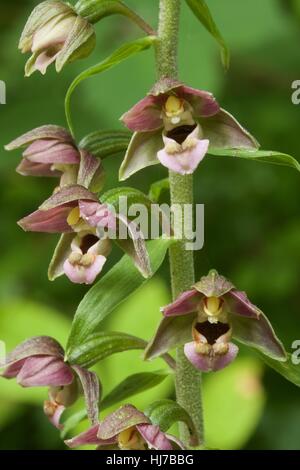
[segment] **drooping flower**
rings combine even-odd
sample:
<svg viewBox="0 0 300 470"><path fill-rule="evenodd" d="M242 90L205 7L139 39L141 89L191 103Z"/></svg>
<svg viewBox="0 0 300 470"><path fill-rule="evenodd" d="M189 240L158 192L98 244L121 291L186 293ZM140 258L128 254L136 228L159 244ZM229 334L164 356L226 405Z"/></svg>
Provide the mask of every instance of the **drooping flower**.
<svg viewBox="0 0 300 470"><path fill-rule="evenodd" d="M286 361L287 357L284 347L276 335L269 321L260 309L250 302L245 292L237 291L233 284L213 269L189 290L183 293L172 303L162 308L162 312L165 317L159 327L154 338L147 347L145 358L150 359L163 354L173 347L184 344L184 352L189 361L198 369L205 372L216 371L225 367L234 360L238 352L238 347L231 342L231 338L256 349L265 355L279 361Z"/></svg>
<svg viewBox="0 0 300 470"><path fill-rule="evenodd" d="M100 385L96 374L76 365L72 365L67 363L64 358L64 351L60 344L53 338L44 336L30 338L19 345L7 356L5 363L0 365L4 370L1 376L8 379L16 378L18 384L24 387L49 387L49 399L44 402L44 412L54 426L58 428L62 428L60 421L61 416L66 407L68 407L75 403L81 393L84 394L88 416L93 425L98 422L98 404L100 392Z"/></svg>
<svg viewBox="0 0 300 470"><path fill-rule="evenodd" d="M84 185L93 192L99 191L102 186L104 173L100 159L95 157L83 149L78 148L71 135L67 130L61 127L53 125L48 125L39 127L28 132L14 140L4 147L9 151L21 148L25 148L22 156L22 160L17 168L17 172L26 176L49 176L60 177L60 186L65 186L78 183Z"/></svg>
<svg viewBox="0 0 300 470"><path fill-rule="evenodd" d="M228 112L221 108L211 93L201 90L190 88L177 81L163 80L156 85L150 93L130 110L122 116L121 120L134 133L123 162L120 169L120 179L124 180L141 169L159 162L166 167L175 172L183 175L193 173L208 151L209 147L226 148L258 148L258 143Z"/></svg>
<svg viewBox="0 0 300 470"><path fill-rule="evenodd" d="M149 260L144 240L142 234L136 230L132 223L125 217L114 212L112 208L100 203L96 195L80 185L72 185L63 188L50 197L37 211L22 219L18 223L26 231L33 231L63 234L56 249L49 268L49 278L52 280L64 274L73 282L91 284L101 271L111 250L110 229L116 238L116 242L131 258L143 276L148 277L151 272ZM124 225L128 234L127 238L118 238L118 229L122 223Z"/></svg>
<svg viewBox="0 0 300 470"><path fill-rule="evenodd" d="M22 33L19 43L19 49L24 53L31 52L32 54L25 67L25 75L29 76L38 69L44 75L49 65L55 62L57 72L61 71L65 64L89 56L95 45L95 32L93 26L84 18L78 15L71 5L58 0L46 0L38 5L31 14Z"/></svg>
<svg viewBox="0 0 300 470"><path fill-rule="evenodd" d="M97 450L145 450L149 449L162 450L184 449L183 445L179 440L172 436L161 431L157 425L152 424L148 417L131 405L125 405L106 417L103 421L77 436L64 442L70 447L73 448L84 445L93 444L97 445Z"/></svg>

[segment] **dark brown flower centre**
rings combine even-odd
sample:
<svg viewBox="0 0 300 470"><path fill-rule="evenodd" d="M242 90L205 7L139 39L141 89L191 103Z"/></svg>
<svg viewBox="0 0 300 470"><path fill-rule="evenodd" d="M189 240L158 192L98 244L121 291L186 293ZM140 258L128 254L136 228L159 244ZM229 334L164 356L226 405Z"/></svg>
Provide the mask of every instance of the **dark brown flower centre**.
<svg viewBox="0 0 300 470"><path fill-rule="evenodd" d="M219 322L217 323L211 323L208 321L206 321L201 323L199 322L195 324L195 329L202 335L207 339L208 344L213 345L219 337L223 336L226 333L230 330L230 326L227 324Z"/></svg>
<svg viewBox="0 0 300 470"><path fill-rule="evenodd" d="M86 235L82 238L80 248L83 254L87 253L89 249L90 248L95 244L98 242L98 237L92 234L87 234L89 235Z"/></svg>
<svg viewBox="0 0 300 470"><path fill-rule="evenodd" d="M168 137L174 140L179 144L181 145L192 131L198 126L195 125L182 125L184 126L180 126L173 129L167 133L167 137Z"/></svg>

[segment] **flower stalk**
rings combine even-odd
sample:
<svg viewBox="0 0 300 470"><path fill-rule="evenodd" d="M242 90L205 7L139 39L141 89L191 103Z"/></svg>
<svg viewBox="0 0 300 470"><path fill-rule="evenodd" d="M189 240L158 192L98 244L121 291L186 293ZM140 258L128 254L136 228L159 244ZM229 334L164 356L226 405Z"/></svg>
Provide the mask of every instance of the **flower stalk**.
<svg viewBox="0 0 300 470"><path fill-rule="evenodd" d="M160 0L159 26L158 33L158 42L156 50L156 57L158 80L167 79L172 80L177 79L178 71L177 58L178 60L178 40L180 9L180 0ZM201 373L195 369L187 359L184 354L183 347L178 347L177 352L176 381L176 391L177 401L193 418L197 433L198 443L203 443L203 426L202 409L201 386ZM185 242L183 240L170 247L170 261L172 290L173 298L175 298L189 286L194 282L194 274L193 251L185 251ZM170 183L170 188L171 204L179 204L181 205L193 203L193 179L192 175L180 175L170 171L169 175ZM185 444L189 444L189 432L185 424L180 424L180 438ZM189 223L192 228L192 217ZM183 221L176 221L181 225ZM176 234L177 227L173 227Z"/></svg>

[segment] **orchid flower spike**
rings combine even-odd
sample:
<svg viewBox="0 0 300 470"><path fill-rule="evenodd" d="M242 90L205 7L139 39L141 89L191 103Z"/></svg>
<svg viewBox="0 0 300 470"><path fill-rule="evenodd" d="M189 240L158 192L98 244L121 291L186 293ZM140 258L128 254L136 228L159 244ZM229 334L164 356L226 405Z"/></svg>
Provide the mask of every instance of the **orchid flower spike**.
<svg viewBox="0 0 300 470"><path fill-rule="evenodd" d="M148 346L145 353L145 358L151 359L165 353L177 345L184 345L184 351L187 358L196 368L204 372L220 370L230 364L238 354L238 346L231 342L231 338L256 349L265 355L279 361L286 361L287 357L284 347L276 335L268 319L260 309L250 302L245 292L238 291L233 284L214 270L211 270L208 275L203 277L189 290L182 293L175 301L161 309L164 317L153 339Z"/></svg>
<svg viewBox="0 0 300 470"><path fill-rule="evenodd" d="M184 175L193 173L208 152L209 146L221 148L258 148L258 143L229 113L220 107L213 95L209 92L188 87L179 82L165 79L155 85L148 95L120 118L124 124L134 133L123 162L120 168L120 180L124 180L145 167L159 163L176 173Z"/></svg>
<svg viewBox="0 0 300 470"><path fill-rule="evenodd" d="M1 376L7 379L16 378L18 384L24 387L49 387L49 399L44 402L44 412L52 424L59 429L63 427L60 423L61 416L65 409L75 403L80 394L83 393L85 398L87 413L92 425L98 423L98 403L100 396L100 384L96 374L76 365L72 365L67 363L64 358L64 351L60 344L53 338L44 336L30 338L19 345L8 355L5 363L0 365L4 370Z"/></svg>
<svg viewBox="0 0 300 470"><path fill-rule="evenodd" d="M19 48L23 54L31 51L32 55L25 66L25 76L29 76L38 70L43 74L45 74L49 65L55 62L56 71L60 72L65 64L87 57L95 47L96 38L93 26L84 18L78 15L72 6L59 0L46 0L38 5L31 14L22 33L19 43Z"/></svg>
<svg viewBox="0 0 300 470"><path fill-rule="evenodd" d="M107 416L103 421L77 436L71 439L65 441L66 445L72 448L85 445L96 445L98 450L147 450L149 449L162 450L185 449L183 445L179 440L172 436L161 431L157 425L152 424L148 417L133 406L128 404L123 406L116 411Z"/></svg>

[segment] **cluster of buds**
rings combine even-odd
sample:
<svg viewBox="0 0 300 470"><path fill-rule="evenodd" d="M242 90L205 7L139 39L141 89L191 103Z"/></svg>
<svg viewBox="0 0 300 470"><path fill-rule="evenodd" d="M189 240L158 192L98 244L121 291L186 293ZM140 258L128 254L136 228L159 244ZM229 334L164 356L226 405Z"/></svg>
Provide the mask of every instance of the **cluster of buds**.
<svg viewBox="0 0 300 470"><path fill-rule="evenodd" d="M45 336L34 337L25 341L15 348L7 357L5 364L1 364L1 368L4 367L4 371L1 376L8 379L16 378L18 384L24 387L49 387L49 399L44 402L44 410L45 414L53 425L58 428L61 428L60 420L61 416L65 409L75 403L80 394L84 394L88 416L93 425L98 422L98 404L100 391L99 382L96 374L76 365L71 365L66 362L64 358L64 351L60 344L53 338Z"/></svg>
<svg viewBox="0 0 300 470"><path fill-rule="evenodd" d="M139 102L121 118L124 123L134 134L120 169L120 178L125 179L141 169L160 162L164 166L176 173L183 174L192 174L208 152L209 146L217 148L258 148L258 143L236 120L233 116L220 107L213 95L206 91L191 88L179 82L166 79L157 83L147 96Z"/></svg>
<svg viewBox="0 0 300 470"><path fill-rule="evenodd" d="M49 278L53 280L64 274L74 283L80 283L91 284L101 272L111 250L111 242L108 231L112 229L117 239L121 224L126 227L127 239L118 240L118 244L131 258L143 276L147 277L150 273L150 266L146 248L142 235L138 230L134 230L131 222L125 217L99 201L98 193L102 188L104 176L101 160L83 149L78 148L71 135L63 128L49 125L35 129L18 138L6 146L6 150L13 150L18 148L25 147L22 160L16 171L24 175L47 176L60 176L60 182L51 197L42 204L38 210L20 220L19 225L26 231L57 233L62 234L49 268Z"/></svg>
<svg viewBox="0 0 300 470"><path fill-rule="evenodd" d="M164 317L154 338L146 350L145 357L150 359L162 354L180 344L184 344L184 352L188 360L198 369L204 372L215 371L222 369L231 363L238 354L238 346L230 341L232 337L242 343L255 348L267 356L279 361L287 361L287 355L282 344L276 335L269 321L261 310L250 302L245 292L237 291L233 284L213 269L189 290L182 293L175 301L161 309Z"/></svg>
<svg viewBox="0 0 300 470"><path fill-rule="evenodd" d="M116 411L107 416L104 420L77 436L64 442L70 447L73 448L84 445L96 445L98 450L146 450L150 449L161 450L173 450L184 449L183 444L175 437L165 433L160 430L159 426L152 424L149 418L143 413L131 405L124 405Z"/></svg>

